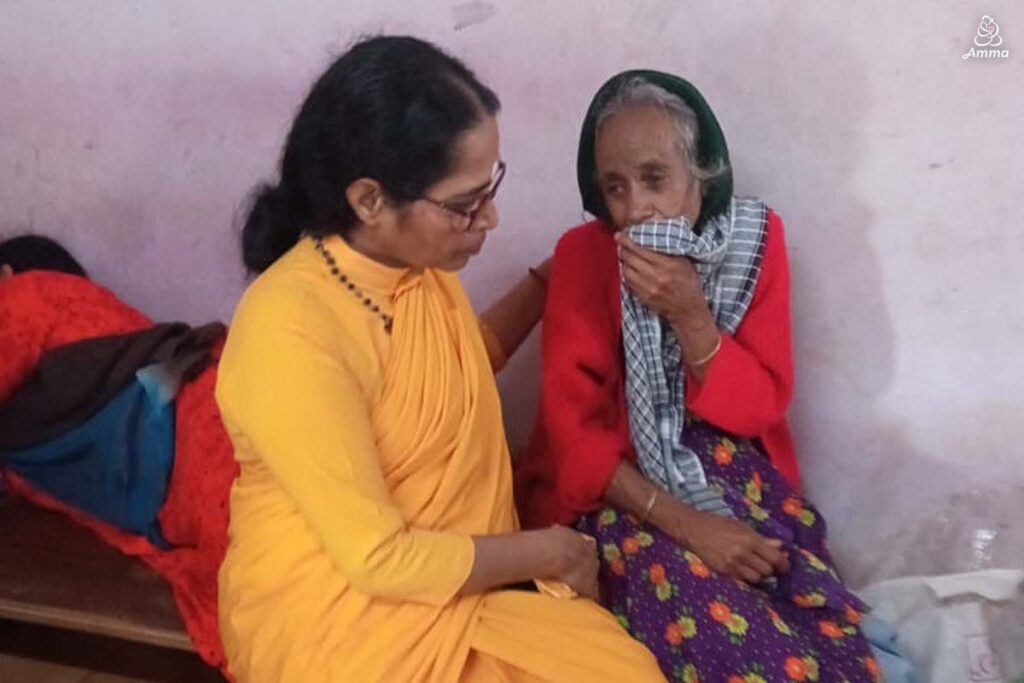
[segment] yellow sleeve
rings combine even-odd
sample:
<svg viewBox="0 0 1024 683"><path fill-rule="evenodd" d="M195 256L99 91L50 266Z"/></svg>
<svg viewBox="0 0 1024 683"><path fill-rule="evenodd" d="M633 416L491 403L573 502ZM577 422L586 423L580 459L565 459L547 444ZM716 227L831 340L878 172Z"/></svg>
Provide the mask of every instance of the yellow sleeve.
<svg viewBox="0 0 1024 683"><path fill-rule="evenodd" d="M470 535L410 528L392 501L381 472L368 412L368 401L345 356L358 360L360 349L346 350L336 320L323 304L297 294L262 291L255 301L243 302L232 327L219 372L217 399L226 422L243 435L257 457L264 461L320 538L335 566L356 590L375 596L440 605L452 599L468 577L474 561L474 546Z"/></svg>

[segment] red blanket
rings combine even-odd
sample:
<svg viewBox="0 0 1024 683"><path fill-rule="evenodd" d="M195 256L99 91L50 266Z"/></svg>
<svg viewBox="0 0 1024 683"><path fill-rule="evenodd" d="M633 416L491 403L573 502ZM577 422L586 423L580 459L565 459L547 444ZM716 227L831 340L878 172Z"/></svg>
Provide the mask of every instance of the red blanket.
<svg viewBox="0 0 1024 683"><path fill-rule="evenodd" d="M175 461L167 498L158 518L164 536L175 548L162 552L138 535L127 533L92 518L34 490L8 470L4 472L5 482L12 491L42 506L60 511L93 530L105 542L147 563L170 583L187 631L204 661L224 669L225 661L217 621L217 573L227 547L228 495L238 469L214 399L216 367L212 366L182 388L176 400ZM55 272L33 271L0 282L0 401L4 400L30 375L43 353L56 346L93 337L137 331L151 326L153 322L105 289L87 279Z"/></svg>

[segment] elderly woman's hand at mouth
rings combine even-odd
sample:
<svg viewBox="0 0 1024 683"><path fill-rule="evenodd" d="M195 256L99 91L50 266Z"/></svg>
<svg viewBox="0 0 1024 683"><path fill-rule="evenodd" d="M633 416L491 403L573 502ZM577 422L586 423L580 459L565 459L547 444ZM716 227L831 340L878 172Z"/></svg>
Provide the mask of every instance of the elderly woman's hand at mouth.
<svg viewBox="0 0 1024 683"><path fill-rule="evenodd" d="M702 290L699 276L692 262L686 257L664 255L638 246L622 230L615 234L625 283L644 305L668 321L672 326L684 351L684 361L702 378L702 372L720 342L719 332Z"/></svg>

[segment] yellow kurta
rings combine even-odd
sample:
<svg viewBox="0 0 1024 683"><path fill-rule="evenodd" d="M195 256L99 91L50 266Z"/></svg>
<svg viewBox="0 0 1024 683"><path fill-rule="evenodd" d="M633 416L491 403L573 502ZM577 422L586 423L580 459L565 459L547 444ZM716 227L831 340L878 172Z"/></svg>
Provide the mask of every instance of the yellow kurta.
<svg viewBox="0 0 1024 683"><path fill-rule="evenodd" d="M300 682L623 681L663 681L653 657L626 634L606 611L586 600L563 600L524 591L498 591L464 598L456 595L475 561L472 535L510 532L518 529L512 499L510 462L496 387L474 314L456 276L436 271L419 273L387 268L363 256L336 237L324 241L351 282L395 319L392 335L385 332L383 320L339 282L309 239L305 239L250 286L237 310L220 365L216 397L242 469L231 495L230 547L220 573L220 621L230 669L240 682Z"/></svg>

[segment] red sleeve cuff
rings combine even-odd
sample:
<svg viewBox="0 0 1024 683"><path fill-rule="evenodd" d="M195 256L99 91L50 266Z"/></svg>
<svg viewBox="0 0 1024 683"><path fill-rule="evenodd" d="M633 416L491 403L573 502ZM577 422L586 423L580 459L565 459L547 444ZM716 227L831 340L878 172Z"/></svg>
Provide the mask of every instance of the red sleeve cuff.
<svg viewBox="0 0 1024 683"><path fill-rule="evenodd" d="M606 492L623 456L613 454L604 449L582 443L578 446L580 458L560 471L558 489L563 507L573 512L575 517L594 510L601 506ZM587 457L588 450L591 454L598 453L605 450L605 455L597 457Z"/></svg>

